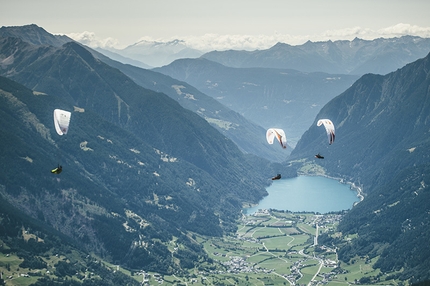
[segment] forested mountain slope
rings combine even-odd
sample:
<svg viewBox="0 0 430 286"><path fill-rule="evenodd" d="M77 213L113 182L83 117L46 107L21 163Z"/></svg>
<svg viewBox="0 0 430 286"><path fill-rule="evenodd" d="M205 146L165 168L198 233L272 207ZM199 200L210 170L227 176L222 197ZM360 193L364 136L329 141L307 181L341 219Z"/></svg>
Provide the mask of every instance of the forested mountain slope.
<svg viewBox="0 0 430 286"><path fill-rule="evenodd" d="M118 69L138 84L145 88L166 94L173 99L177 101L184 107L195 112L206 120L219 131L232 140L243 152L258 155L258 156L280 162L286 159L291 151L290 147L280 154L279 150L268 145L265 139L265 129L261 126L251 122L236 112L226 107L212 98L186 83L153 71L140 68L138 64L135 65L123 64L110 58L111 54L105 52L107 56L87 47L86 47L96 58L113 67ZM0 28L0 36L18 38L34 46L50 46L59 47L68 42L73 42L73 40L64 36L52 35L36 25L29 25L20 27L4 27Z"/></svg>
<svg viewBox="0 0 430 286"><path fill-rule="evenodd" d="M340 258L348 260L357 255L380 256L377 265L383 271L403 270L399 275L404 279L411 279L417 281L430 278L429 270L430 260L430 249L428 245L430 220L428 214L430 210L429 200L430 188L429 165L430 153L430 55L385 76L370 74L364 75L353 86L331 101L320 111L313 124L303 136L292 153L291 159L307 158L308 162L313 162L323 167L327 175L344 178L362 187L366 195L365 199L350 211L340 225L340 230L345 233L358 233L359 237L352 243L339 251ZM336 127L336 138L333 144L329 145L324 128L316 125L317 119L330 118ZM319 152L325 156L324 160L313 159L313 155Z"/></svg>
<svg viewBox="0 0 430 286"><path fill-rule="evenodd" d="M283 152L279 152L279 149L267 144L265 137L266 130L262 126L252 122L233 110L228 108L213 98L203 93L194 87L184 81L180 81L155 71L143 69L132 65L126 65L108 58L98 53L93 52L96 57L111 66L118 69L135 81L138 84L145 88L166 94L173 99L179 102L183 107L193 111L202 117L218 130L233 141L243 152L253 154L274 161L283 162L293 149L289 148Z"/></svg>
<svg viewBox="0 0 430 286"><path fill-rule="evenodd" d="M257 202L266 192L264 188L272 172L268 161L247 157L229 140L198 115L181 107L178 103L164 94L142 88L121 72L96 59L84 47L72 42L59 47L32 45L14 37L0 38L1 73L16 82L1 78L1 158L0 193L3 199L41 223L58 230L84 249L93 251L111 261L132 268L172 272L185 267L191 267L206 255L187 233L194 232L211 235L220 235L225 231L234 230L234 222L244 202ZM60 137L54 131L52 113L55 108L72 111L71 126L68 135ZM57 177L49 172L59 163L63 165L64 172ZM168 249L169 243L175 243L182 251L174 252ZM259 170L257 166L264 166L265 170ZM258 160L261 164L254 164Z"/></svg>

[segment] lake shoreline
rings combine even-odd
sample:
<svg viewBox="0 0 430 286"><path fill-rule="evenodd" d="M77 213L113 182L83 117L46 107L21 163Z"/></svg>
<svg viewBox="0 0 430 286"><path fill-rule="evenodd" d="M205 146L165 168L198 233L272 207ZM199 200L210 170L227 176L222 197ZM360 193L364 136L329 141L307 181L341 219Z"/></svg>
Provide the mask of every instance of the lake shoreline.
<svg viewBox="0 0 430 286"><path fill-rule="evenodd" d="M350 189L352 189L356 191L357 192L357 196L359 199L359 201L354 203L354 206L364 200L364 193L362 187L358 186L353 182L351 182L339 177L335 177L329 176L325 174L316 174L302 173L300 174L299 174L295 177L304 176L308 176L323 177L339 181L340 183L350 185Z"/></svg>
<svg viewBox="0 0 430 286"><path fill-rule="evenodd" d="M355 185L355 183L347 181L345 179L334 177L329 176L325 175L316 175L318 176L322 176L327 178L336 180L343 184L345 184L350 185L350 189L352 189L356 191L357 192L357 196L359 199L359 201L354 203L353 207L354 206L364 200L364 194L362 188L362 187Z"/></svg>
<svg viewBox="0 0 430 286"><path fill-rule="evenodd" d="M362 188L354 183L341 178L332 177L322 174L301 174L291 178L284 178L266 188L271 197L266 196L256 204L247 204L243 206L243 214L251 214L260 209L272 209L287 210L293 212L297 210L301 212L306 212L327 213L350 209L356 205L364 199L364 194ZM322 197L320 191L325 191ZM352 203L347 207L349 200ZM349 190L348 195L344 192ZM351 196L355 198L351 200Z"/></svg>

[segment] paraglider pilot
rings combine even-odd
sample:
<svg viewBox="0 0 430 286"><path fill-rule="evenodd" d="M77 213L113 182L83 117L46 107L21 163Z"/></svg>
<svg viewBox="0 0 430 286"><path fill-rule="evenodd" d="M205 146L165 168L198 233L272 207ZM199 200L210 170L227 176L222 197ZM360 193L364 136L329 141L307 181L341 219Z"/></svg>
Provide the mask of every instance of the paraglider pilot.
<svg viewBox="0 0 430 286"><path fill-rule="evenodd" d="M281 179L281 174L278 174L274 177L272 177L272 180L277 180Z"/></svg>
<svg viewBox="0 0 430 286"><path fill-rule="evenodd" d="M62 172L62 166L60 165L58 165L57 168L56 168L50 171L52 172L50 173L59 174Z"/></svg>
<svg viewBox="0 0 430 286"><path fill-rule="evenodd" d="M315 155L316 158L320 159L324 159L324 156L323 156L318 153L318 154Z"/></svg>

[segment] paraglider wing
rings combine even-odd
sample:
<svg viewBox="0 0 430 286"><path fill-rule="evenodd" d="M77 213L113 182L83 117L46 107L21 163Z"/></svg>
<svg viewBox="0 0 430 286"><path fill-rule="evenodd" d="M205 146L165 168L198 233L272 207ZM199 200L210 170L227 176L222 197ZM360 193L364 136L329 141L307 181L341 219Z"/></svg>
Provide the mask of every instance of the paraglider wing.
<svg viewBox="0 0 430 286"><path fill-rule="evenodd" d="M330 146L334 141L335 139L335 128L331 120L327 119L322 119L317 122L317 126L319 126L324 125L324 126L326 130Z"/></svg>
<svg viewBox="0 0 430 286"><path fill-rule="evenodd" d="M273 144L275 138L279 141L280 145L285 149L287 147L287 143L285 133L282 129L274 128L269 128L266 133L266 139L269 144Z"/></svg>
<svg viewBox="0 0 430 286"><path fill-rule="evenodd" d="M60 109L55 109L54 112L54 123L56 131L59 135L63 135L67 134L69 127L70 120L71 116L71 114L69 111L65 111Z"/></svg>

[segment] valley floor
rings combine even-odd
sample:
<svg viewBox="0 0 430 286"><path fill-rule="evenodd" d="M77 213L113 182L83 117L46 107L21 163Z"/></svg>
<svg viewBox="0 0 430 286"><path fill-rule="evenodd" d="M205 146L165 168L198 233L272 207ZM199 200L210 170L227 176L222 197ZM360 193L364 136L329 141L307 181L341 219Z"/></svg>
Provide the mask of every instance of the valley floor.
<svg viewBox="0 0 430 286"><path fill-rule="evenodd" d="M253 215L243 215L235 235L218 238L197 237L204 247L209 256L213 260L213 264L204 264L190 271L189 275L183 277L173 276L154 277L147 273L145 282L149 285L156 282L155 278L164 285L338 285L336 286L355 284L363 277L379 277L379 282L370 285L397 285L399 281L385 280L386 276L371 267L376 260L369 260L357 257L352 263L346 264L338 260L336 247L323 245L318 240L319 234L326 233L336 236L336 227L342 217L342 214L331 214L295 213L267 210L261 210Z"/></svg>
<svg viewBox="0 0 430 286"><path fill-rule="evenodd" d="M342 217L340 213L327 214L297 213L269 210L260 210L252 215L243 215L238 224L238 229L236 234L217 238L193 235L203 246L209 257L206 261L202 261L196 268L192 269L185 275L164 275L142 271L138 272L131 272L118 266L105 264L113 271L120 271L136 280L143 285L292 285L342 285L359 284L360 279L364 278L368 281L374 281L368 285L406 285L398 281L388 280L388 274L382 274L372 267L378 257L371 260L365 257L357 257L347 264L340 261L337 255L337 246L322 245L319 235L326 233L333 237L343 237L337 230L337 226ZM33 271L17 266L23 261L15 255L0 254L0 270L7 285L29 285L33 283L41 276L51 275L47 269L39 271L29 276ZM66 258L53 256L48 260L51 266L58 260ZM345 242L355 238L350 236L341 238ZM82 277L91 276L91 273L82 273Z"/></svg>

